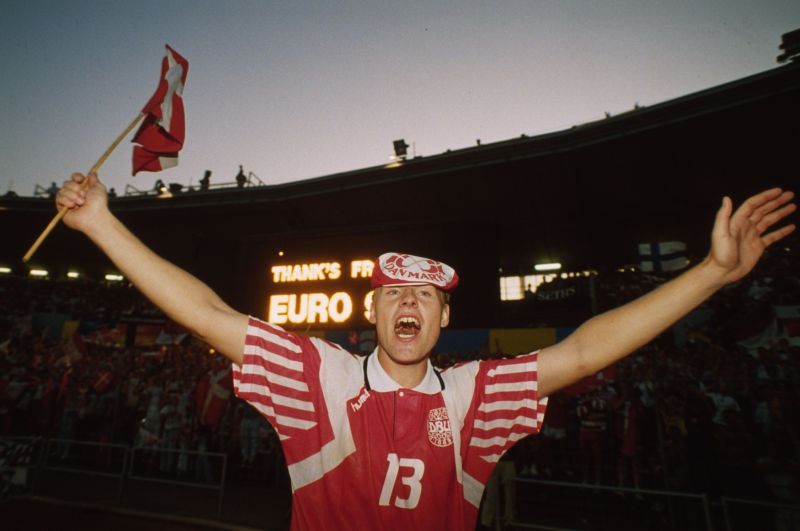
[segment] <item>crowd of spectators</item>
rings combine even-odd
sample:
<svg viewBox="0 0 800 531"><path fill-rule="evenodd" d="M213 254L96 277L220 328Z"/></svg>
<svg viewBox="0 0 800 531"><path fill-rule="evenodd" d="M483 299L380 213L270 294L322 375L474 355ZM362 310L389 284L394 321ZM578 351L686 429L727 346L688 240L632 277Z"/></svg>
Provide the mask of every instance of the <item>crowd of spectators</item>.
<svg viewBox="0 0 800 531"><path fill-rule="evenodd" d="M184 334L169 335L170 341L159 344L154 337L142 345L134 346L110 333L120 319L170 326L164 316L131 287L120 283L68 280L62 281L6 276L0 278L0 436L37 436L55 440L50 458L62 463L78 462L81 456L73 441L92 441L111 444L134 445L144 450L147 474L215 482L218 475L209 470L207 461L194 457L194 452L225 452L242 475L280 475L280 451L275 432L248 404L233 397L230 363L206 345ZM55 334L36 317L56 315L59 327L68 322L89 323L98 328L84 335L79 327L72 333Z"/></svg>
<svg viewBox="0 0 800 531"><path fill-rule="evenodd" d="M693 492L795 504L800 503L800 314L800 255L789 246L770 250L753 274L736 284L728 286L653 342L601 373L551 396L540 436L526 438L512 450L518 476L612 486ZM598 274L596 299L602 312L657 288L668 277L625 269ZM486 357L486 353L472 352L449 362ZM781 320L780 309L792 315Z"/></svg>
<svg viewBox="0 0 800 531"><path fill-rule="evenodd" d="M510 454L519 475L566 481L701 492L794 502L799 502L800 424L797 412L800 332L779 327L775 306L800 306L800 263L796 254L784 248L771 253L751 276L721 292L661 337L610 369L552 396L541 435L521 441ZM36 327L35 315L57 314L79 322L111 322L137 318L166 323L165 317L129 286L119 283L34 279L6 275L0 278L0 435L35 435L59 440L54 458L69 462L76 449L69 441L85 440L132 445L151 450L150 473L210 480L207 463L190 457L191 451L225 452L239 474L272 479L284 473L277 435L253 408L233 397L229 362L205 345L187 336L164 344L131 346L75 334L54 334ZM649 291L665 280L663 276L628 271L600 273L596 280L596 298L601 310L614 307ZM437 353L434 358L441 366L476 356Z"/></svg>

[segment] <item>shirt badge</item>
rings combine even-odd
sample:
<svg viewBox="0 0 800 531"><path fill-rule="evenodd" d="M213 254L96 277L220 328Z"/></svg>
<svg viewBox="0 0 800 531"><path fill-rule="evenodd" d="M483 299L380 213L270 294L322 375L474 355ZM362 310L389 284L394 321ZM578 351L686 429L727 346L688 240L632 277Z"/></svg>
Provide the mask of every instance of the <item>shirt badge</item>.
<svg viewBox="0 0 800 531"><path fill-rule="evenodd" d="M430 442L434 445L440 447L446 447L453 444L452 434L448 415L446 407L431 409L428 414L428 437Z"/></svg>

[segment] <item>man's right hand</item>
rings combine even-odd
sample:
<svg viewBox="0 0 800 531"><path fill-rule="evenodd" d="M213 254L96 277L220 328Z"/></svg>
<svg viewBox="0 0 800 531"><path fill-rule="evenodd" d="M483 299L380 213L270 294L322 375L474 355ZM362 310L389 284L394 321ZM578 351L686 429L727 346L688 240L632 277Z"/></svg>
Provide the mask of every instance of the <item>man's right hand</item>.
<svg viewBox="0 0 800 531"><path fill-rule="evenodd" d="M67 226L85 233L97 224L98 217L108 213L108 203L106 188L98 179L96 174L90 174L88 177L80 173L74 173L64 184L56 196L56 206L58 210L69 209L63 220Z"/></svg>

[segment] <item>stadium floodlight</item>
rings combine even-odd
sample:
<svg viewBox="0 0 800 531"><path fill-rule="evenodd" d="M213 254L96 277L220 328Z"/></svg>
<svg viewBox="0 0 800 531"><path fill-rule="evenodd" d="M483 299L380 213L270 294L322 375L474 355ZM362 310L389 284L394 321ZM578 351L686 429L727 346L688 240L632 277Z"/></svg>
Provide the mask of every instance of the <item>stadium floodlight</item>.
<svg viewBox="0 0 800 531"><path fill-rule="evenodd" d="M8 274L12 272L11 268L3 266L0 266L0 274Z"/></svg>
<svg viewBox="0 0 800 531"><path fill-rule="evenodd" d="M80 273L76 271L68 271L67 273L67 277L71 279L76 279L80 277Z"/></svg>
<svg viewBox="0 0 800 531"><path fill-rule="evenodd" d="M39 269L32 269L28 272L30 276L41 277L46 277L50 274L47 270Z"/></svg>
<svg viewBox="0 0 800 531"><path fill-rule="evenodd" d="M163 199L172 198L173 196L170 190L164 182L160 179L158 179L155 184L153 188L154 192L156 192L158 198Z"/></svg>
<svg viewBox="0 0 800 531"><path fill-rule="evenodd" d="M106 274L104 278L108 281L112 281L116 282L121 281L125 278L122 275L118 274Z"/></svg>
<svg viewBox="0 0 800 531"><path fill-rule="evenodd" d="M400 139L393 141L393 145L396 158L401 159L405 159L407 155L407 149L409 146L404 139Z"/></svg>
<svg viewBox="0 0 800 531"><path fill-rule="evenodd" d="M551 271L560 270L562 266L560 263L545 263L541 264L536 264L533 268L537 271Z"/></svg>
<svg viewBox="0 0 800 531"><path fill-rule="evenodd" d="M776 58L777 62L782 63L789 61L796 61L800 60L800 29L796 29L782 35L782 41L778 48L784 51Z"/></svg>

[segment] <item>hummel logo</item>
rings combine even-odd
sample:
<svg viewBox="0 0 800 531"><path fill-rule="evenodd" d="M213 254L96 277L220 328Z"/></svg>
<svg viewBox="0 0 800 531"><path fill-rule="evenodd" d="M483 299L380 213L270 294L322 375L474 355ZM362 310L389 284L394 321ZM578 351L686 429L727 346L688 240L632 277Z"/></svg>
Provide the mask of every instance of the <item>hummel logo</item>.
<svg viewBox="0 0 800 531"><path fill-rule="evenodd" d="M356 412L359 410L369 397L370 395L369 391L365 389L364 391L358 398L355 402L351 402L350 405L354 412Z"/></svg>

